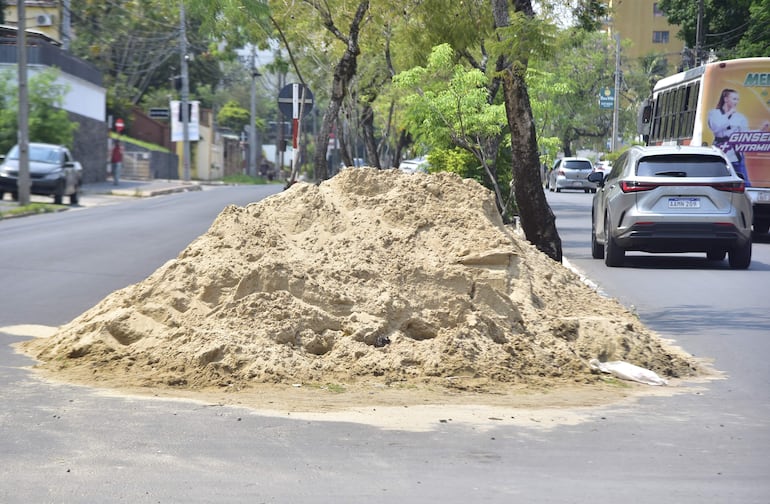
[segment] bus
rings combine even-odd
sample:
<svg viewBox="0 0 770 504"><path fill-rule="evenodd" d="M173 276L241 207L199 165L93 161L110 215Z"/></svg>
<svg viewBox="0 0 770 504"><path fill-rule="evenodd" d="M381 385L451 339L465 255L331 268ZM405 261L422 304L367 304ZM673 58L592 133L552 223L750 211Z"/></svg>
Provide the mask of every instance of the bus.
<svg viewBox="0 0 770 504"><path fill-rule="evenodd" d="M646 145L715 145L725 153L737 172L746 181L746 191L751 199L754 214L753 229L756 233L767 233L770 227L770 56L712 62L659 80L653 88L652 96L643 102L639 112L638 131Z"/></svg>

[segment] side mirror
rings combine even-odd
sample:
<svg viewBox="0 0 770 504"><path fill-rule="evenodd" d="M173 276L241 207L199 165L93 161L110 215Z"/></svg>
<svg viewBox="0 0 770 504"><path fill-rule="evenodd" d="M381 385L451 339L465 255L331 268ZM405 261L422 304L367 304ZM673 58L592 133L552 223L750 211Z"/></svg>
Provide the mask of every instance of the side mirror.
<svg viewBox="0 0 770 504"><path fill-rule="evenodd" d="M599 171L595 171L593 172L592 172L588 175L587 180L591 182L596 184L601 187L604 183L605 176L604 172Z"/></svg>
<svg viewBox="0 0 770 504"><path fill-rule="evenodd" d="M647 138L650 134L653 108L653 103L652 99L647 99L642 104L638 112L637 121L637 133Z"/></svg>

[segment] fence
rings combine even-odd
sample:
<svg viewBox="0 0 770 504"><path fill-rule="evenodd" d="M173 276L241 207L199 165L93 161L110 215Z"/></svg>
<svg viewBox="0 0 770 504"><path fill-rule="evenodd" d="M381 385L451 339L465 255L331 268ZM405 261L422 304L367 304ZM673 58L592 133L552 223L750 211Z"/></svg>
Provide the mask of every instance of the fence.
<svg viewBox="0 0 770 504"><path fill-rule="evenodd" d="M126 179L144 180L161 179L178 179L178 160L176 155L162 152L124 151L122 177Z"/></svg>

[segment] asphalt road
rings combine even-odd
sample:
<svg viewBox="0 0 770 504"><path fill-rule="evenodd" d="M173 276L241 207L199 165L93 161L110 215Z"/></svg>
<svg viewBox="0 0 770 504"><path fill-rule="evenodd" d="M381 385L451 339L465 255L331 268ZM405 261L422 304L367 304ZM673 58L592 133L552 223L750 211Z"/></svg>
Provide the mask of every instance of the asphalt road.
<svg viewBox="0 0 770 504"><path fill-rule="evenodd" d="M14 353L9 345L26 337L8 328L20 324L61 325L116 289L144 278L203 232L227 203L242 204L269 194L235 188L208 188L203 191L129 201L49 215L0 221L0 273L3 277L0 322L0 503L180 502L375 503L475 502L592 503L599 501L634 503L770 503L770 471L766 465L770 408L765 346L760 344L768 332L766 303L756 292L727 292L748 308L731 317L716 303L690 311L687 297L672 307L666 293L672 285L646 285L637 296L633 284L661 268L677 285L690 283L703 290L699 278L713 275L720 281L737 272L707 269L692 263L603 270L598 280L604 290L621 294L624 302L636 305L641 317L693 353L715 358L730 371L726 379L690 387L674 397L649 397L639 401L576 412L579 422L522 426L491 422L489 429L438 419L429 431L389 430L353 423L313 421L264 414L242 408L203 403L117 396L86 388L41 382L27 368L31 360ZM579 268L589 248L582 207L591 195L559 193L565 209L554 203L567 257ZM758 284L770 285L765 261L748 272ZM715 323L708 317L722 313Z"/></svg>

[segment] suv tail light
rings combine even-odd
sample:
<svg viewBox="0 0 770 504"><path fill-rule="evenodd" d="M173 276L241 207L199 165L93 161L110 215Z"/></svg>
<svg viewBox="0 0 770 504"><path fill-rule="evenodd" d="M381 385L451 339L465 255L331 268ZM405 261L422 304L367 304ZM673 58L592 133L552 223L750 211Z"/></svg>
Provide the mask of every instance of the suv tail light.
<svg viewBox="0 0 770 504"><path fill-rule="evenodd" d="M670 183L660 184L648 182L626 181L624 180L619 182L619 186L624 193L628 193L648 191L663 186L698 186L711 187L717 190L734 193L745 193L745 181L735 182L711 183Z"/></svg>
<svg viewBox="0 0 770 504"><path fill-rule="evenodd" d="M639 192L648 191L657 188L661 184L656 184L652 183L631 181L623 180L619 182L620 189L625 193Z"/></svg>
<svg viewBox="0 0 770 504"><path fill-rule="evenodd" d="M713 184L711 185L716 189L722 191L736 193L745 193L745 181L739 182L733 182Z"/></svg>

